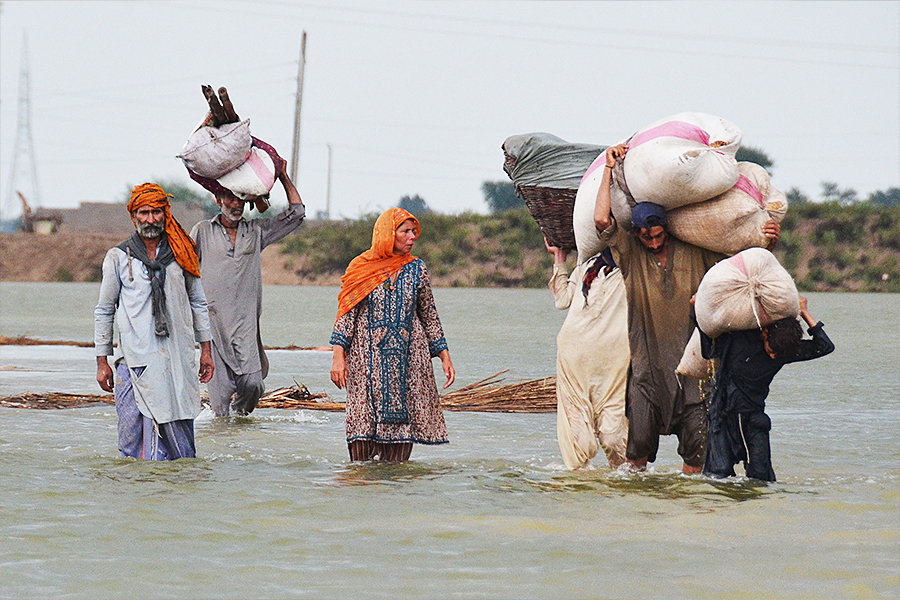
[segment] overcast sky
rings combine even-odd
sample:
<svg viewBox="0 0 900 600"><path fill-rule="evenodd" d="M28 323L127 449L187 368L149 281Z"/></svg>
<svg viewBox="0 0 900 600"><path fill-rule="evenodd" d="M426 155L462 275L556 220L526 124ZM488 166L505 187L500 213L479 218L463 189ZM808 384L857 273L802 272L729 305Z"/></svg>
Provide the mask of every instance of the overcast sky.
<svg viewBox="0 0 900 600"><path fill-rule="evenodd" d="M488 212L480 189L483 180L504 181L502 142L511 135L543 130L573 142L611 145L656 120L686 110L726 117L744 132L744 144L761 148L775 161L773 184L783 191L795 186L815 199L824 180L855 189L862 196L900 184L900 2L464 2L215 1L68 2L3 1L0 10L0 201L4 218L19 211L19 201L9 193L14 155L18 157L15 184L35 205L72 208L82 201L122 201L130 186L147 181L191 182L176 155L207 109L200 85L227 86L240 117L250 119L252 134L274 145L290 161L301 32L308 33L302 109L299 189L311 215L326 208L328 145L332 148L331 216L351 217L395 205L403 195L420 194L433 209L446 213ZM31 128L39 191L31 190L30 155L16 152L23 42L27 38ZM284 203L280 190L272 199Z"/></svg>

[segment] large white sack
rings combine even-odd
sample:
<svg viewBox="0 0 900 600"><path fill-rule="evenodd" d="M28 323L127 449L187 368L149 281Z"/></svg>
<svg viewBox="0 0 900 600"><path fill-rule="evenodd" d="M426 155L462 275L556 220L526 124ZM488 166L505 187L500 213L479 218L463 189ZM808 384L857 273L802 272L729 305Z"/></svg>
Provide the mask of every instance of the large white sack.
<svg viewBox="0 0 900 600"><path fill-rule="evenodd" d="M669 209L710 199L732 188L737 182L739 176L735 156L742 139L742 133L735 125L724 119L702 113L684 112L662 119L639 131L629 140L629 149L624 161L625 177L632 195L637 202L650 201Z"/></svg>
<svg viewBox="0 0 900 600"><path fill-rule="evenodd" d="M231 191L234 195L243 200L253 196L267 196L273 187L276 178L274 162L268 153L259 147L254 146L246 160L237 167L217 179L221 185Z"/></svg>
<svg viewBox="0 0 900 600"><path fill-rule="evenodd" d="M769 173L762 166L748 162L738 162L740 176L736 185L724 193L710 200L677 208L667 212L667 229L671 234L685 242L720 253L731 255L751 247L765 248L770 240L763 235L762 226L771 219L780 223L784 218L787 208L787 200L784 194L770 185Z"/></svg>
<svg viewBox="0 0 900 600"><path fill-rule="evenodd" d="M573 213L573 225L579 264L599 253L607 244L608 240L603 240L594 223L594 214L596 201L606 164L606 152L597 157L586 171L577 190ZM613 171L610 189L611 211L619 226L631 230L631 211L635 203L625 187L621 161Z"/></svg>
<svg viewBox="0 0 900 600"><path fill-rule="evenodd" d="M676 373L695 379L703 381L710 379L718 367L718 360L708 360L703 358L702 353L700 339L700 331L695 327L692 335L685 349L683 356L676 369Z"/></svg>
<svg viewBox="0 0 900 600"><path fill-rule="evenodd" d="M225 124L220 127L201 126L191 134L178 157L190 171L207 178L216 179L241 165L247 158L250 152L252 141L248 120Z"/></svg>
<svg viewBox="0 0 900 600"><path fill-rule="evenodd" d="M695 312L698 325L703 332L714 338L724 332L760 328L780 319L799 316L799 296L795 285L790 275L770 251L760 248L749 248L715 264L704 276L697 290L695 300Z"/></svg>

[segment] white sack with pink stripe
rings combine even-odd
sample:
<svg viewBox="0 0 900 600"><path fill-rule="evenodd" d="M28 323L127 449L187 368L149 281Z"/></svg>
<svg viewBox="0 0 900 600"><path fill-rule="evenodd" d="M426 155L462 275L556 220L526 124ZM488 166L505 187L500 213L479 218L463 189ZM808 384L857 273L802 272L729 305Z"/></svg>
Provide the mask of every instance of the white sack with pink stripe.
<svg viewBox="0 0 900 600"><path fill-rule="evenodd" d="M742 139L742 132L732 123L719 117L702 113L686 112L666 117L637 132L629 141L629 149L624 161L624 174L631 194L637 202L650 201L669 209L710 199L730 189L737 183L739 175L735 156Z"/></svg>
<svg viewBox="0 0 900 600"><path fill-rule="evenodd" d="M793 280L789 274L770 251L760 248L749 248L715 264L704 276L697 290L694 304L698 327L713 339L724 332L760 328L780 319L799 316L799 295Z"/></svg>
<svg viewBox="0 0 900 600"><path fill-rule="evenodd" d="M276 178L274 162L266 151L254 145L247 159L236 168L216 179L221 185L231 191L234 195L243 200L253 197L268 197Z"/></svg>
<svg viewBox="0 0 900 600"><path fill-rule="evenodd" d="M682 241L713 251L731 255L751 247L765 248L770 240L763 235L763 225L771 219L780 223L785 215L788 203L784 194L770 185L769 173L762 166L748 162L739 162L738 166L739 178L736 185L722 194L710 200L677 208L667 212L667 228L670 233Z"/></svg>

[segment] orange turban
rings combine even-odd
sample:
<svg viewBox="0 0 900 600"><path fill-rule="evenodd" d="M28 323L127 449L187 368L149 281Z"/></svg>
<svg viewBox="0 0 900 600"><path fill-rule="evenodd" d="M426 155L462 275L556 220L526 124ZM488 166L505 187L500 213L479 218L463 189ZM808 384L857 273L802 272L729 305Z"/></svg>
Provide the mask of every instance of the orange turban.
<svg viewBox="0 0 900 600"><path fill-rule="evenodd" d="M338 319L369 295L373 290L384 282L405 265L417 258L410 254L394 255L393 251L396 231L404 221L411 219L415 222L417 238L421 231L418 220L410 213L401 208L390 208L378 217L374 226L371 248L358 256L351 261L341 279L341 287L338 297Z"/></svg>
<svg viewBox="0 0 900 600"><path fill-rule="evenodd" d="M153 208L162 208L165 213L165 230L169 244L178 263L185 271L197 277L200 277L199 261L193 240L172 215L168 198L174 196L165 192L161 186L149 182L135 187L132 191L127 209L136 227L134 212L142 206L149 206Z"/></svg>

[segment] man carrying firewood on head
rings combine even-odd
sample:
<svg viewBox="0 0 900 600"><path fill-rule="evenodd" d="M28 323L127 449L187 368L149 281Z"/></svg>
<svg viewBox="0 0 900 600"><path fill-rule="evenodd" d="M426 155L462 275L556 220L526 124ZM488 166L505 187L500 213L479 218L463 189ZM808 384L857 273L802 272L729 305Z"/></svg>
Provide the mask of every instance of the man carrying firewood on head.
<svg viewBox="0 0 900 600"><path fill-rule="evenodd" d="M287 163L270 146L254 138L254 144L264 150L272 158L276 177L286 193L288 205L283 212L273 218L246 220L244 215L245 202L264 211L268 206L265 196L238 196L218 182L191 174L192 178L214 194L221 212L211 219L198 222L190 233L197 247L204 290L207 296L212 334L212 352L216 370L208 385L210 405L216 416L247 415L253 411L264 391L264 380L268 373L268 363L260 337L259 326L262 304L261 251L297 229L305 219L305 207L297 190L286 171ZM225 95L222 102L233 115L233 108ZM209 97L211 91L203 88L211 107L215 104Z"/></svg>

